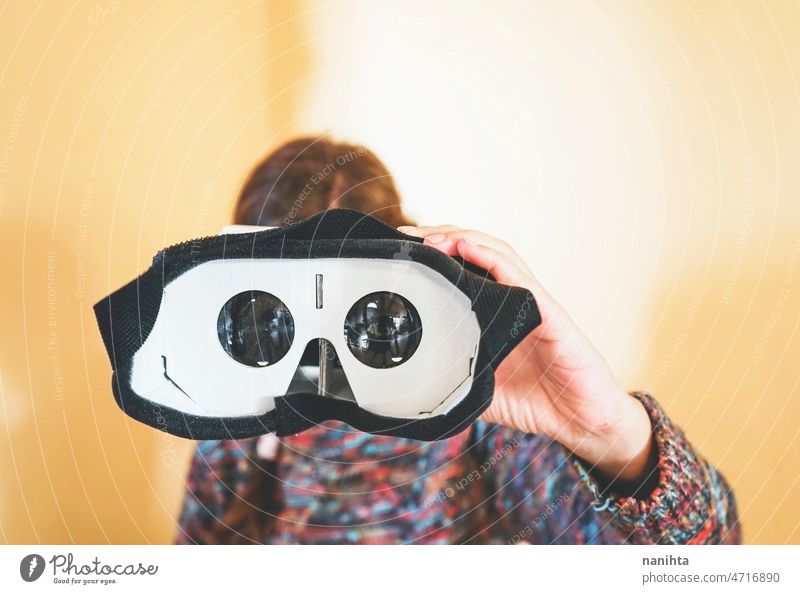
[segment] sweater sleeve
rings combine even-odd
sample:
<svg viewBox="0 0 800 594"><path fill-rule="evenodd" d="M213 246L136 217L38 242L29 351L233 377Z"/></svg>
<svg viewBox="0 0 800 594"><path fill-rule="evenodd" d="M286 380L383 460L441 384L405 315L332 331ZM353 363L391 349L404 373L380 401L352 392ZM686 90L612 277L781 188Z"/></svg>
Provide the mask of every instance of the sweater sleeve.
<svg viewBox="0 0 800 594"><path fill-rule="evenodd" d="M583 460L571 454L571 461L592 497L592 506L596 512L603 515L624 537L624 542L635 544L741 544L741 530L733 490L722 474L700 455L689 442L682 429L672 423L661 407L650 394L633 391L632 395L642 402L650 418L658 454L657 472L658 476L651 491L639 497L621 495L614 492L613 485L607 486Z"/></svg>
<svg viewBox="0 0 800 594"><path fill-rule="evenodd" d="M253 438L236 440L216 440L202 441L198 443L190 463L186 478L186 489L183 498L173 544L212 544L210 532L242 488L247 479L248 459L254 455L255 442Z"/></svg>
<svg viewBox="0 0 800 594"><path fill-rule="evenodd" d="M736 544L742 541L734 494L723 476L693 449L681 429L674 425L650 394L633 392L645 407L651 420L657 452L657 475L649 478L634 496L615 492L613 484L608 484L584 461L556 442L542 437L500 428L491 437L492 446L510 441L520 444L512 454L503 458L496 466L493 477L494 505L498 525L508 543L675 544Z"/></svg>

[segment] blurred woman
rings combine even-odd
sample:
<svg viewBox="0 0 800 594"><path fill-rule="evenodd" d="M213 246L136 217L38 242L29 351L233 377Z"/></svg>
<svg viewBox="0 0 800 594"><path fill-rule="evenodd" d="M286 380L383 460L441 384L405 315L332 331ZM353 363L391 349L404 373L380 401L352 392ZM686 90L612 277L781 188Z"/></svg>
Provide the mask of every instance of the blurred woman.
<svg viewBox="0 0 800 594"><path fill-rule="evenodd" d="M392 177L378 158L367 148L321 138L300 138L278 148L253 169L236 202L234 223L273 226L287 225L329 208L352 207L425 239L423 243L488 270L501 283L528 288L536 297L544 322L516 347L496 371L496 388L491 406L470 428L447 440L427 442L361 433L343 422L329 421L294 436L279 439L271 435L255 438L199 442L188 472L187 489L174 542L183 543L740 543L741 535L734 496L726 480L691 445L650 394L625 391L614 378L610 368L565 311L542 287L522 258L506 242L482 232L453 226L415 227L404 215Z"/></svg>

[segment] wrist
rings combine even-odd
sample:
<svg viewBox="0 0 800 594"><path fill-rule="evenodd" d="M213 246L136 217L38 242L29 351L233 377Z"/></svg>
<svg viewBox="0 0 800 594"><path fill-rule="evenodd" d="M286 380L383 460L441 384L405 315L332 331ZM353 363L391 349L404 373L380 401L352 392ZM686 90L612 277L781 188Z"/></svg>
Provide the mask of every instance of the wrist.
<svg viewBox="0 0 800 594"><path fill-rule="evenodd" d="M613 420L606 423L597 431L578 439L572 451L591 465L595 471L607 480L628 485L633 485L644 481L653 469L656 447L649 416L642 403L632 396L623 392L615 406L619 413Z"/></svg>

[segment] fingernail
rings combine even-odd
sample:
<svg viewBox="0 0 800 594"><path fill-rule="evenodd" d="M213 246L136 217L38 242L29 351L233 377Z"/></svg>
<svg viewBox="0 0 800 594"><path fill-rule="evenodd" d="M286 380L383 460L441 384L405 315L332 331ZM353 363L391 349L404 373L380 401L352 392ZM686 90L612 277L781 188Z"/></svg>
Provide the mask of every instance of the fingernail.
<svg viewBox="0 0 800 594"><path fill-rule="evenodd" d="M447 235L443 234L433 234L426 237L425 240L426 241L430 243L439 243L445 239Z"/></svg>
<svg viewBox="0 0 800 594"><path fill-rule="evenodd" d="M412 233L415 228L416 227L410 226L401 226L397 227L398 232L399 231L406 234L412 234Z"/></svg>

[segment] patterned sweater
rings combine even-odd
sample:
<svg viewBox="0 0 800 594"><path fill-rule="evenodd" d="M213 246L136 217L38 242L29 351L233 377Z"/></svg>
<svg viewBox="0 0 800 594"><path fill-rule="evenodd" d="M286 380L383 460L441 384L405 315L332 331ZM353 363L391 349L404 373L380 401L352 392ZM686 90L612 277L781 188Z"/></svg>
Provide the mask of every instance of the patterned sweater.
<svg viewBox="0 0 800 594"><path fill-rule="evenodd" d="M268 529L255 543L508 543L560 544L741 543L741 533L733 492L723 476L698 454L649 393L632 392L646 407L652 423L659 461L651 479L632 496L603 481L587 463L548 438L478 421L469 429L449 439L431 443L362 433L341 422L330 422L282 440L272 452L263 438L199 442L188 472L187 485L175 537L175 544L212 543L209 532L242 493L255 472L275 471L271 495L281 502ZM253 507L252 514L269 513Z"/></svg>

